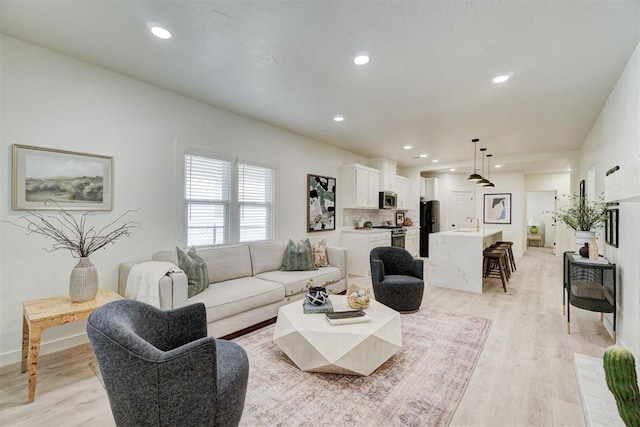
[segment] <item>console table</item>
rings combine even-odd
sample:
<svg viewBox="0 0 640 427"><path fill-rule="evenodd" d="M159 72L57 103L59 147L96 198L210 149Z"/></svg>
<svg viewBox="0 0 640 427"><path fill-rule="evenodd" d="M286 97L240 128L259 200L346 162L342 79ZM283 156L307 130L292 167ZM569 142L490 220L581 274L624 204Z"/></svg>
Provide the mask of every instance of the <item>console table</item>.
<svg viewBox="0 0 640 427"><path fill-rule="evenodd" d="M587 310L601 313L601 322L603 319L602 313L613 313L613 326L612 337L615 344L616 340L616 266L601 256L596 260L590 260L570 251L564 253L563 280L563 315L566 307L567 321L567 333L570 333L570 305ZM565 305L565 293L569 304Z"/></svg>
<svg viewBox="0 0 640 427"><path fill-rule="evenodd" d="M23 301L23 331L21 372L25 373L29 363L28 398L29 403L34 401L36 385L38 361L40 346L41 335L44 329L65 324L87 319L91 313L104 304L122 298L118 293L108 289L99 290L95 300L80 302L72 302L68 295L27 301Z"/></svg>

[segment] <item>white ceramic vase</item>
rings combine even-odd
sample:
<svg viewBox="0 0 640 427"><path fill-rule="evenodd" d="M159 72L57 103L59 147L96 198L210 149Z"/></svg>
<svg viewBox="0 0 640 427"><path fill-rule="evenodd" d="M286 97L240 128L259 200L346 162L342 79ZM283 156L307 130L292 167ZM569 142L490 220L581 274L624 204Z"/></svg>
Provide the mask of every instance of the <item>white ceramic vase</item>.
<svg viewBox="0 0 640 427"><path fill-rule="evenodd" d="M591 243L591 238L595 236L595 232L591 231L576 231L575 236L577 237L575 238L576 244L576 254L579 254L579 249L584 246L584 243Z"/></svg>
<svg viewBox="0 0 640 427"><path fill-rule="evenodd" d="M73 302L79 302L91 300L95 298L98 292L99 286L99 281L97 268L92 264L88 257L81 257L78 263L72 270L69 283L69 293L70 297Z"/></svg>

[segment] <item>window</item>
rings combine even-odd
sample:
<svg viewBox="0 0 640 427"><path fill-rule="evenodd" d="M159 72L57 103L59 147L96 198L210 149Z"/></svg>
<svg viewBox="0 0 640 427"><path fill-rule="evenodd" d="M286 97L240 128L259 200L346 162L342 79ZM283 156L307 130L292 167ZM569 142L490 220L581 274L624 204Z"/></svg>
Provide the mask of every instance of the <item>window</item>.
<svg viewBox="0 0 640 427"><path fill-rule="evenodd" d="M247 162L199 154L186 153L185 158L185 197L184 202L185 222L185 246L209 246L271 239L273 235L273 200L275 173L273 168Z"/></svg>

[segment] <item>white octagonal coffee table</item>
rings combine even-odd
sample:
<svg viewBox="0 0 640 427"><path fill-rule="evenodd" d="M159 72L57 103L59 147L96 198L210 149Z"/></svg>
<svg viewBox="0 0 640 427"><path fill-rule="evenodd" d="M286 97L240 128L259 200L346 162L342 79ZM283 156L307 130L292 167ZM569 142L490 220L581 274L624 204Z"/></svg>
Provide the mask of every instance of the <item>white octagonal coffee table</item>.
<svg viewBox="0 0 640 427"><path fill-rule="evenodd" d="M273 340L302 371L366 376L370 374L398 351L402 346L400 314L384 305L373 300L368 308L364 310L371 320L367 322L335 325L328 322L324 314L305 314L303 310L303 301L296 301L279 309ZM351 310L347 303L345 296L333 295L330 297L335 311Z"/></svg>

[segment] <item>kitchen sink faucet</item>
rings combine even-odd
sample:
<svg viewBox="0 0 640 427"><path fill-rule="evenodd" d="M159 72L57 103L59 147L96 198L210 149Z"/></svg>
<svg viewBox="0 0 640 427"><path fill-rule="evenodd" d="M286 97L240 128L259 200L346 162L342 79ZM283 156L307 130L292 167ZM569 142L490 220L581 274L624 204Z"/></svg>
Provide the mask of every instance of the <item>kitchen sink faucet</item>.
<svg viewBox="0 0 640 427"><path fill-rule="evenodd" d="M466 217L466 219L475 220L475 228L476 232L479 232L479 218L475 217Z"/></svg>

